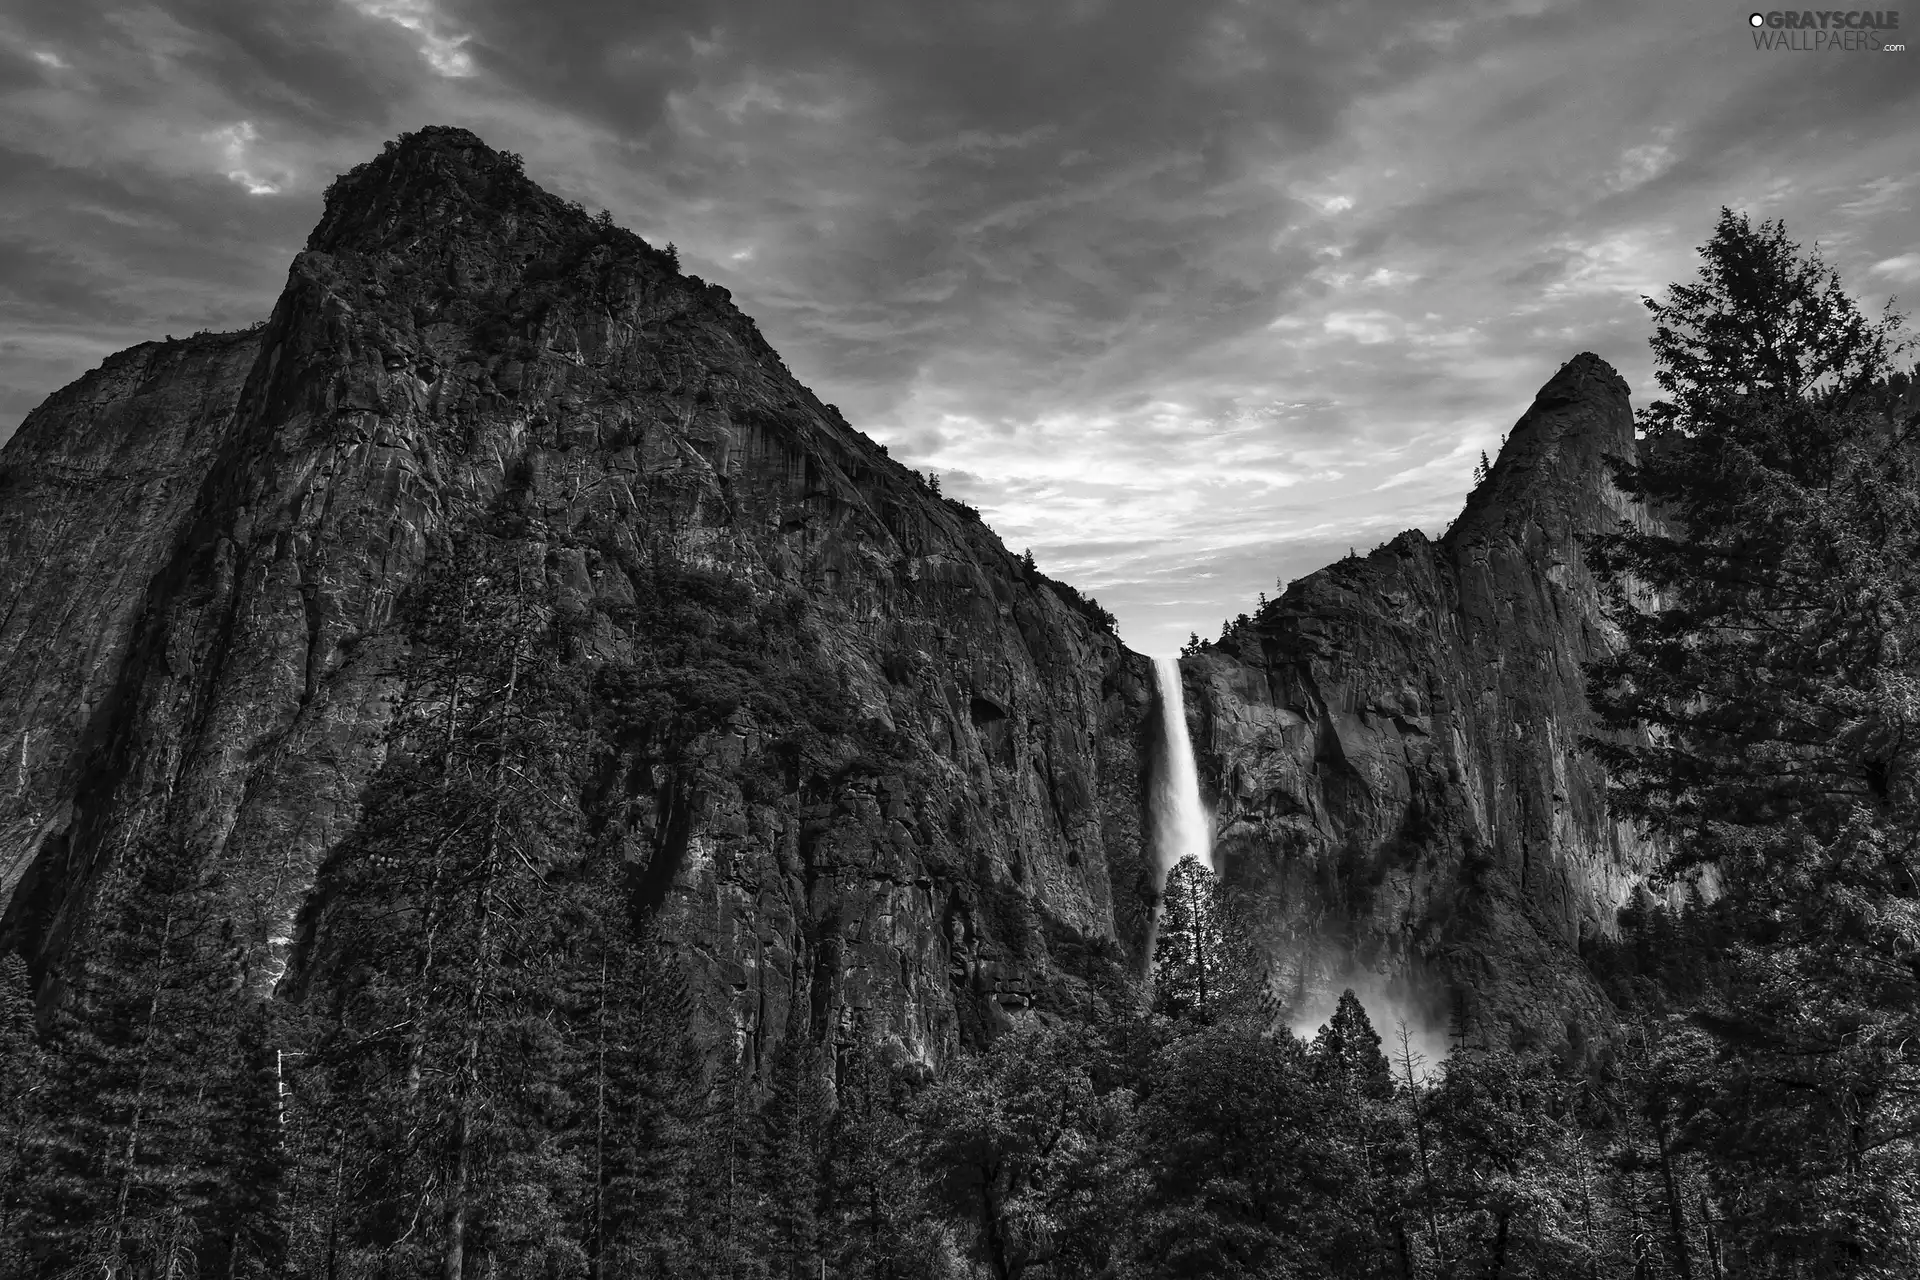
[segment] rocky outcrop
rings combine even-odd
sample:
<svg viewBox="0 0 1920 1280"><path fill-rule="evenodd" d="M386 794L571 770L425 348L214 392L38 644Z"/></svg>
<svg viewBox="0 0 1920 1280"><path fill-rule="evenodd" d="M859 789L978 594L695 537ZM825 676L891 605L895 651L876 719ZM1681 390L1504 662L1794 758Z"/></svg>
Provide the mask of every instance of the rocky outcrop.
<svg viewBox="0 0 1920 1280"><path fill-rule="evenodd" d="M1246 627L1182 661L1204 789L1217 814L1216 856L1253 910L1292 997L1311 1000L1315 989L1369 976L1436 1021L1460 1013L1485 1036L1516 1026L1555 1041L1569 1019L1604 1025L1609 1011L1577 959L1581 941L1609 933L1618 907L1651 868L1653 850L1606 810L1604 771L1580 746L1592 729L1581 666L1610 643L1580 550L1583 537L1641 517L1610 482L1606 456L1631 457L1635 446L1627 385L1602 359L1583 353L1546 383L1446 536L1436 544L1416 531L1299 580Z"/></svg>
<svg viewBox="0 0 1920 1280"><path fill-rule="evenodd" d="M781 728L739 713L668 764L631 762L598 783L617 790L624 831L714 1035L777 1040L796 985L810 985L814 1012L828 1027L864 1017L930 1061L1024 1008L1085 1010L1113 996L1144 945L1150 874L1141 856L1143 740L1152 676L1082 599L1024 567L969 510L940 496L798 384L724 290L683 275L665 253L542 192L470 133L430 128L338 181L270 319L255 332L144 346L115 357L37 410L0 455L1 740L11 758L0 821L6 944L29 952L47 991L88 943L91 912L133 881L143 849L165 845L217 891L240 983L266 991L295 963L318 871L358 824L415 638L405 623L416 585L457 534L483 518L510 521L569 620L581 668L632 657L639 640L623 621L662 563L734 583L787 618L842 716L895 744L886 762L816 774L767 763ZM742 786L758 760L784 787Z"/></svg>

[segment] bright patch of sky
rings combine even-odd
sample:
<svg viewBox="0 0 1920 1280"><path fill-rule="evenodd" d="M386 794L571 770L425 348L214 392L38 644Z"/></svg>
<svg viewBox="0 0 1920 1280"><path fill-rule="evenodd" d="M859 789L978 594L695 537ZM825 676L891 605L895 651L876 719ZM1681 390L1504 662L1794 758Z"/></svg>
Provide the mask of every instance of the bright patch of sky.
<svg viewBox="0 0 1920 1280"><path fill-rule="evenodd" d="M249 121L241 121L212 132L209 139L219 145L222 162L226 165L226 177L252 195L270 195L280 191L280 183L261 175L258 164L253 159L254 144L258 139L257 131Z"/></svg>
<svg viewBox="0 0 1920 1280"><path fill-rule="evenodd" d="M454 34L449 30L447 21L428 0L348 0L351 6L370 17L392 23L410 34L418 43L420 55L435 73L447 77L465 77L475 74L475 63L465 47L472 38L471 33Z"/></svg>

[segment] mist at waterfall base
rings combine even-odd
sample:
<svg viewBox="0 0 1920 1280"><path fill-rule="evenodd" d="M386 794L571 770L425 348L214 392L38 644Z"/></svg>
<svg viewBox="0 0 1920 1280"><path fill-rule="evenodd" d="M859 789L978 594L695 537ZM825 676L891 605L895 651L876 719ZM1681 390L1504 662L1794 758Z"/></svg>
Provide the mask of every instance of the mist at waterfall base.
<svg viewBox="0 0 1920 1280"><path fill-rule="evenodd" d="M1418 1002L1400 996L1379 974L1363 970L1349 971L1327 987L1317 990L1309 1002L1293 1011L1287 1023L1292 1033L1310 1042L1329 1021L1344 990L1353 989L1377 1034L1396 1080L1405 1080L1399 1027L1404 1021L1415 1081L1428 1081L1441 1065L1451 1050L1444 1023L1436 1020Z"/></svg>
<svg viewBox="0 0 1920 1280"><path fill-rule="evenodd" d="M1176 658L1158 656L1153 663L1160 704L1161 744L1152 769L1149 795L1156 901L1150 924L1147 954L1152 956L1163 906L1159 900L1170 872L1184 857L1193 856L1217 875L1221 869L1214 864L1212 820L1203 803L1184 707L1184 691ZM1352 989L1366 1011L1398 1078L1404 1070L1399 1031L1404 1022L1415 1078L1425 1080L1444 1060L1450 1048L1443 1019L1436 1019L1423 1002L1404 995L1380 975L1366 970L1312 963L1307 956L1273 956L1277 972L1314 968L1315 977L1291 1011L1288 1024L1292 1033L1310 1041L1329 1020L1344 990Z"/></svg>

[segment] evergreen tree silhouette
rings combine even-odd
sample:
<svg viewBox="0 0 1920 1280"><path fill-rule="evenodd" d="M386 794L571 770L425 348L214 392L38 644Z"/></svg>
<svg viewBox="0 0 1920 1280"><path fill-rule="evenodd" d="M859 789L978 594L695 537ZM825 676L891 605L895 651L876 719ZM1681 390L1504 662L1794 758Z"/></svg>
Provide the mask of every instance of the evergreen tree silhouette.
<svg viewBox="0 0 1920 1280"><path fill-rule="evenodd" d="M1214 876L1198 859L1188 855L1169 871L1163 895L1163 907L1154 953L1155 1007L1173 1017L1207 1018L1222 990L1222 970L1229 953Z"/></svg>
<svg viewBox="0 0 1920 1280"><path fill-rule="evenodd" d="M1608 729L1644 732L1593 741L1611 773L1613 805L1668 841L1670 874L1708 866L1725 893L1716 908L1738 941L1723 999L1695 1017L1716 1034L1715 1050L1694 1060L1715 1068L1678 1095L1651 1098L1666 1163L1674 1143L1710 1152L1721 1233L1747 1266L1781 1274L1882 1275L1920 1265L1910 1224L1920 1208L1908 1155L1894 1150L1920 1123L1920 1061L1890 1046L1920 1043L1920 983L1905 925L1920 907L1911 854L1920 833L1920 736L1912 732L1920 528L1920 427L1891 362L1903 345L1896 315L1866 318L1816 252L1803 256L1780 225L1724 210L1694 280L1646 303L1658 326L1653 344L1660 399L1640 412L1641 447L1616 478L1666 523L1600 538L1589 555L1625 644L1589 670L1591 698ZM1677 1186L1666 1197L1676 1218L1686 1210Z"/></svg>

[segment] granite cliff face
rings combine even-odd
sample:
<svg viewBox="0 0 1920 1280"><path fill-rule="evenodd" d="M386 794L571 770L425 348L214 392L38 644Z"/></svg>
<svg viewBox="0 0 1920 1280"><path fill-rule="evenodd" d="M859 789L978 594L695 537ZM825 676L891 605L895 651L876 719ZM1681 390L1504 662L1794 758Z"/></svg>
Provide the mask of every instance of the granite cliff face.
<svg viewBox="0 0 1920 1280"><path fill-rule="evenodd" d="M1191 729L1217 826L1216 859L1254 905L1287 994L1307 1001L1356 977L1395 989L1403 1004L1437 1019L1462 1014L1475 1035L1519 1024L1553 1042L1574 1018L1591 1028L1609 1018L1577 957L1582 940L1610 932L1616 911L1652 866L1653 850L1606 813L1604 772L1578 745L1591 726L1580 665L1609 644L1580 539L1638 514L1610 482L1606 456L1631 457L1635 446L1627 386L1598 356L1581 354L1546 383L1455 523L1438 544L1416 531L1296 581L1249 626L1183 660Z"/></svg>
<svg viewBox="0 0 1920 1280"><path fill-rule="evenodd" d="M30 955L46 1001L89 948L104 903L124 903L158 849L212 888L237 990L292 992L325 968L324 868L361 830L423 647L422 588L477 530L511 550L581 677L660 657L659 600L675 592L675 625L740 647L771 636L804 703L730 701L669 753L615 729L579 803L633 871L638 898L689 973L704 1038L764 1054L802 1009L822 1036L864 1021L929 1063L992 1034L1023 1008L1083 1017L1134 994L1153 898L1144 783L1160 734L1149 662L1122 647L1095 606L1025 566L965 507L944 499L798 384L724 291L682 274L669 255L546 194L464 130L425 129L340 180L269 321L248 331L124 351L35 411L0 456L0 747L8 765L0 802L0 945ZM1367 971L1437 1009L1456 996L1484 1027L1608 1020L1577 956L1650 867L1651 851L1606 817L1602 773L1577 747L1588 726L1579 663L1606 644L1578 540L1628 513L1602 462L1634 447L1625 385L1600 359L1583 354L1550 380L1443 541L1412 534L1299 581L1248 627L1182 661L1189 724L1226 874L1251 903L1291 993L1303 997Z"/></svg>
<svg viewBox="0 0 1920 1280"><path fill-rule="evenodd" d="M508 158L461 130L427 129L338 181L270 319L255 331L133 348L47 401L0 454L0 738L10 760L0 820L1 943L32 956L46 997L88 942L91 913L133 882L140 849L164 845L218 891L238 983L260 992L298 975L326 913L311 897L321 868L358 824L417 637L404 623L420 580L463 532L489 520L541 569L582 671L635 655L634 606L670 571L744 586L744 607L776 618L844 723L836 769L773 756L785 727L737 710L671 759L615 756L584 800L612 821L689 973L710 1034L759 1047L780 1036L795 986L807 986L823 1030L864 1014L929 1062L1027 1008L1089 1010L1140 966L1151 886L1140 835L1150 671L1076 594L1026 569L969 510L938 495L798 384L724 290L683 275L665 253L538 190ZM891 745L878 765L862 751L880 738Z"/></svg>
<svg viewBox="0 0 1920 1280"><path fill-rule="evenodd" d="M0 456L0 666L0 724L5 724L9 784L0 822L0 902L4 902L46 842L73 824L76 779L112 710L148 589L187 527L214 459L232 429L236 405L259 349L257 332L140 345L110 357L100 369L57 393L31 415Z"/></svg>

